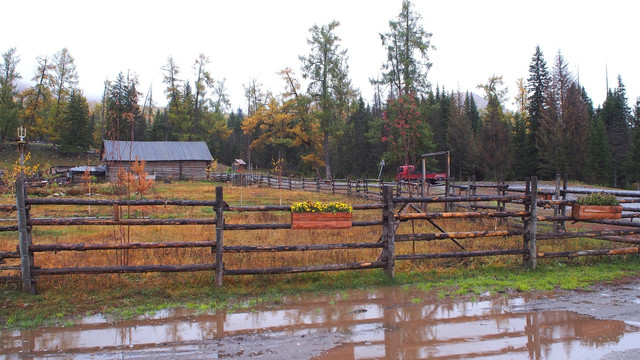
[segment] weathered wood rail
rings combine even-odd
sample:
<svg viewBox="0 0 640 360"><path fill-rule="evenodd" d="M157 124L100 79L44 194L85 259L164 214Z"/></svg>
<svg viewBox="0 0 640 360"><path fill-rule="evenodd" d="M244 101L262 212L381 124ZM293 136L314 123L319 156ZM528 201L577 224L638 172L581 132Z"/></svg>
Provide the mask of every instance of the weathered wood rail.
<svg viewBox="0 0 640 360"><path fill-rule="evenodd" d="M239 173L217 173L210 176L212 181L231 183L238 186L255 186L288 190L297 190L313 192L320 192L345 195L350 197L361 198L368 200L382 201L382 187L389 186L394 189L395 196L416 196L422 193L421 184L417 182L402 181L398 182L389 182L377 179L339 179L301 178L289 176L279 176L271 174ZM427 183L425 193L428 194L434 190L443 187Z"/></svg>
<svg viewBox="0 0 640 360"><path fill-rule="evenodd" d="M19 259L19 265L0 266L0 270L19 270L23 290L35 294L37 277L49 275L210 271L214 273L216 285L223 286L223 276L273 274L374 269L381 268L390 277L395 276L395 263L399 261L490 256L521 256L524 266L535 269L537 259L585 256L620 255L638 253L638 247L619 247L549 252L537 251L537 241L554 240L583 237L599 239L613 244L640 245L640 240L634 236L640 233L639 224L627 220L613 221L600 220L591 222L616 226L602 231L566 231L564 222L574 220L557 209L552 217L542 213L549 205L557 208L572 204L572 200L558 196L550 200L540 200L536 178L532 178L522 191L512 191L498 184L496 195L476 195L469 187L458 195L414 197L394 195L397 188L389 185L382 186L380 202L353 205L354 212L366 211L380 214L378 218L353 221L353 227L376 227L381 229L380 236L357 241L325 244L241 245L225 242L225 233L232 231L291 229L291 223L270 223L230 224L225 222L225 214L232 212L288 212L291 207L282 205L244 206L228 204L224 201L223 187L216 187L216 201L184 200L112 200L28 198L24 185L16 182L16 206L5 206L8 211L17 211L17 226L4 226L0 231L18 231L19 241L16 251L0 251L0 262ZM215 226L214 240L156 242L40 244L33 240L32 228L43 226L179 226L184 225ZM37 254L75 252L118 250L181 249L185 248L210 248L214 255L211 262L174 265L125 265L51 268L37 262ZM248 268L231 267L225 264L225 255L233 254L357 250L379 249L379 255L366 261ZM121 206L176 206L213 208L216 217L193 219L134 219L120 218L117 208ZM31 208L44 205L67 206L81 205L114 207L113 216L96 218L31 218ZM433 221L444 219L493 219L509 223L506 229L461 231L447 232ZM485 238L522 238L522 246L474 250L468 250L456 240L467 239L479 241ZM452 241L461 248L457 251L433 252L417 252L398 251L401 243L443 241ZM403 233L401 225L426 220L440 232ZM538 232L538 222L551 222L554 227L552 232ZM439 204L438 211L433 211L434 204Z"/></svg>

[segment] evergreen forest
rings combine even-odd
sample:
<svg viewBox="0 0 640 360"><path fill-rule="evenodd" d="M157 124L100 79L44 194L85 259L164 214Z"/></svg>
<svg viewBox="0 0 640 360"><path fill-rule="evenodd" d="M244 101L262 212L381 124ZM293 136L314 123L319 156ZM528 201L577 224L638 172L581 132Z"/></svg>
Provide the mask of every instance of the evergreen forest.
<svg viewBox="0 0 640 360"><path fill-rule="evenodd" d="M499 75L490 76L475 90L485 99L480 106L472 93L452 91L429 83L431 39L411 1L406 0L379 39L387 54L378 74L371 74L372 99L364 99L350 81L347 50L341 46L338 21L310 26L307 38L307 52L299 55L299 69L284 68L279 72L284 90L276 93L255 79L244 85L246 108L231 109L224 81L215 81L211 71L212 59L203 53L194 58L194 66L185 68L170 56L162 68L165 106L157 106L150 91L143 96L136 74L124 70L113 81L105 81L102 100L89 103L78 85L79 76L71 52L65 48L51 56L39 56L31 77L16 70L20 57L17 48L4 49L0 61L0 146L16 141L16 129L22 125L27 129L28 141L53 143L61 153L75 153L100 148L102 139L149 141L205 141L218 163L229 164L240 157L254 170L271 171L277 169L284 174L325 178L377 178L380 161L385 160L384 177L390 180L399 164L419 164L421 154L437 151L451 151L451 176L464 181L472 175L479 179L521 180L534 175L542 179L553 179L558 174L568 174L570 179L595 184L627 188L640 179L640 97L630 106L621 75L597 109L560 51L548 57L539 46L532 50L531 62L522 66L529 76L516 82L516 99L506 98L506 86ZM444 171L444 158L429 163L430 170ZM17 86L24 75L33 84L25 89ZM513 99L516 109L507 110L505 105Z"/></svg>

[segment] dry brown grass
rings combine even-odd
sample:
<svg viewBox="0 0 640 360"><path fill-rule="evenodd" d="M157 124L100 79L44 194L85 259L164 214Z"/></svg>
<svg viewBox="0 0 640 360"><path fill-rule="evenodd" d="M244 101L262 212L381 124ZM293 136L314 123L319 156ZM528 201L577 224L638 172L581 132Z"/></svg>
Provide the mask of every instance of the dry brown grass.
<svg viewBox="0 0 640 360"><path fill-rule="evenodd" d="M182 225L174 226L40 226L33 229L33 244L202 241L215 239L215 226ZM161 264L168 265L214 263L214 255L209 247L193 249L174 249L35 253L35 265L47 268ZM345 230L272 230L224 231L224 245L272 245L323 244L353 242L377 242L381 235L381 226L369 227L355 227ZM287 267L342 263L375 261L380 253L380 249L226 254L223 261L227 269ZM38 287L79 286L98 289L104 286L122 285L122 281L142 281L152 285L166 284L167 280L174 283L193 282L210 285L213 276L210 271L205 273L124 275L42 277ZM260 188L243 188L224 186L224 200L231 205L289 204L299 201L340 201L352 203L364 203L363 199L350 199L338 195ZM174 218L211 218L215 216L213 209L204 207L146 206L142 207L124 207L120 210L129 217ZM201 200L214 200L216 184L208 183L156 184L147 197ZM465 265L476 266L497 262L521 262L519 256L464 259L448 259L397 263L397 271L424 270L440 267ZM31 213L32 218L50 217L112 216L113 208L104 206L33 206ZM226 212L225 217L226 224L287 223L291 220L289 212ZM450 240L396 243L396 254L447 252L460 251L459 247ZM504 221L491 220L439 220L437 224L449 232L505 229L510 226ZM467 251L522 248L522 237L505 238L458 239ZM397 234L440 232L426 221L414 220L400 224ZM586 244L564 240L557 242L544 242L539 246L542 251L561 251L578 248ZM0 251L14 251L17 245L17 233L0 233ZM377 220L381 218L381 210L355 211L353 220ZM97 192L108 193L107 185L100 185ZM92 198L113 198L113 195L92 195ZM442 211L435 205L431 205L431 211ZM5 198L7 203L13 199ZM90 282L85 279L97 279Z"/></svg>

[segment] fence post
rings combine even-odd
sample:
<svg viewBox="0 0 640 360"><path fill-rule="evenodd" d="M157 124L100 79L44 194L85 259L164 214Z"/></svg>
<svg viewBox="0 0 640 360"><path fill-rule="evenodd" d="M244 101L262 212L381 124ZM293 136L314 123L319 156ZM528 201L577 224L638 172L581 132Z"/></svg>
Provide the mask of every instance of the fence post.
<svg viewBox="0 0 640 360"><path fill-rule="evenodd" d="M535 271L537 259L536 241L537 223L537 194L538 192L537 177L532 177L531 180L530 205L530 219L528 229L525 229L525 233L528 230L528 241L526 241L526 246L525 250L529 252L525 256L525 267Z"/></svg>
<svg viewBox="0 0 640 360"><path fill-rule="evenodd" d="M563 190L561 193L562 196L562 200L566 200L567 196L568 180L568 174L565 173L563 176ZM560 214L562 217L566 216L566 205L562 204L560 208L561 209ZM560 223L560 227L559 225L560 230L565 231L565 222L563 219Z"/></svg>
<svg viewBox="0 0 640 360"><path fill-rule="evenodd" d="M366 179L362 180L364 181L364 199L367 200L368 198L368 191L369 193L368 184L368 180Z"/></svg>
<svg viewBox="0 0 640 360"><path fill-rule="evenodd" d="M471 178L472 177L468 176L467 185L467 189L466 194L468 199L471 195ZM471 212L471 202L468 202L467 205L467 211Z"/></svg>
<svg viewBox="0 0 640 360"><path fill-rule="evenodd" d="M350 179L351 178L347 177L347 196L350 197L351 195L351 184Z"/></svg>
<svg viewBox="0 0 640 360"><path fill-rule="evenodd" d="M31 275L31 268L33 265L33 256L30 252L29 248L31 244L31 232L28 227L28 216L25 202L26 194L24 182L20 179L15 182L16 200L18 221L19 245L21 264L21 281L23 291L31 294L35 294L36 290L33 279Z"/></svg>
<svg viewBox="0 0 640 360"><path fill-rule="evenodd" d="M556 181L555 192L553 196L552 195L553 200L559 200L560 196L561 176L560 174L556 174ZM560 216L559 215L559 207L558 203L553 205L554 211L554 217ZM559 227L559 223L557 220L553 222L553 232L557 234Z"/></svg>
<svg viewBox="0 0 640 360"><path fill-rule="evenodd" d="M216 187L216 244L215 267L216 265L215 274L215 279L217 287L222 287L223 283L223 274L224 270L223 255L223 239L224 217L223 187Z"/></svg>
<svg viewBox="0 0 640 360"><path fill-rule="evenodd" d="M383 258L386 262L385 271L389 277L394 278L395 274L395 235L393 191L392 186L385 185L382 191L384 207L382 215L384 223L382 231L382 235L387 247L383 248Z"/></svg>

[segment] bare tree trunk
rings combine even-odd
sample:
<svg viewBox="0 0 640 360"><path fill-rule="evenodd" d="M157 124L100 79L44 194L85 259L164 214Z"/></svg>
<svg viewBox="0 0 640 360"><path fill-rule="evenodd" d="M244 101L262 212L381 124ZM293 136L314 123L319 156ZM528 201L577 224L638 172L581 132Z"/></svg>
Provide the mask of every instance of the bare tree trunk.
<svg viewBox="0 0 640 360"><path fill-rule="evenodd" d="M324 132L324 137L323 144L325 156L325 161L326 179L332 179L332 176L330 163L329 142L329 135L327 131Z"/></svg>

